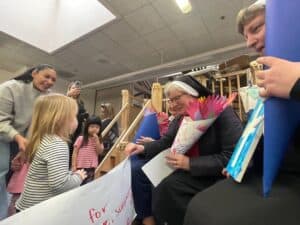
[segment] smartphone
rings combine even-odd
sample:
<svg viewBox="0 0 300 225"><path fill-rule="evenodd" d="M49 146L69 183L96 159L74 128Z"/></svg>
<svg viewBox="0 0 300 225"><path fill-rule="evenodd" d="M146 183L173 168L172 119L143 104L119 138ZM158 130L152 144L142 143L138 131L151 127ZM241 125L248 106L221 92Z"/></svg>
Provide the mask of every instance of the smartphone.
<svg viewBox="0 0 300 225"><path fill-rule="evenodd" d="M81 87L81 81L75 81L74 84L75 87L80 89Z"/></svg>

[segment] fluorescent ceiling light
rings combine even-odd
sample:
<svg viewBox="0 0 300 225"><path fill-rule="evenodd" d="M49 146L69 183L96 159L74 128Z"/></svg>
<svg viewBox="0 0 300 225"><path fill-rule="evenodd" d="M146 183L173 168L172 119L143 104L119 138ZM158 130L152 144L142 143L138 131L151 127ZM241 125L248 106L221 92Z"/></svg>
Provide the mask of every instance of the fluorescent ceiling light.
<svg viewBox="0 0 300 225"><path fill-rule="evenodd" d="M190 12L192 9L191 2L190 4L189 0L176 0L176 2L178 6L182 12L182 13L186 14Z"/></svg>
<svg viewBox="0 0 300 225"><path fill-rule="evenodd" d="M86 34L98 28L116 18L116 17L97 0L25 0L0 0L0 31L4 32L20 40L49 53L52 53L58 49L72 42Z"/></svg>

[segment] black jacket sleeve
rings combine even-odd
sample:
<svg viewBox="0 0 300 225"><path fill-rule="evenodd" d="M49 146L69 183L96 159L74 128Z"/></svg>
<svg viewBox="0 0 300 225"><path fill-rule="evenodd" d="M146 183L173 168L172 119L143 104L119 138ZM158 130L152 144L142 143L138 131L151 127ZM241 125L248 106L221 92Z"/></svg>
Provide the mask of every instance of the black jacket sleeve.
<svg viewBox="0 0 300 225"><path fill-rule="evenodd" d="M193 176L220 176L222 170L227 164L233 152L234 148L242 133L242 125L240 120L235 113L231 107L227 107L221 114L212 126L208 130L199 140L200 152L200 156L196 158L190 158L190 171Z"/></svg>
<svg viewBox="0 0 300 225"><path fill-rule="evenodd" d="M172 146L173 140L174 140L178 130L181 118L182 117L177 117L173 119L169 126L168 130L165 135L160 138L159 140L151 142L144 144L145 149L144 154L145 158L150 159L162 151Z"/></svg>
<svg viewBox="0 0 300 225"><path fill-rule="evenodd" d="M294 100L300 101L300 79L298 79L294 85L290 92L290 98Z"/></svg>

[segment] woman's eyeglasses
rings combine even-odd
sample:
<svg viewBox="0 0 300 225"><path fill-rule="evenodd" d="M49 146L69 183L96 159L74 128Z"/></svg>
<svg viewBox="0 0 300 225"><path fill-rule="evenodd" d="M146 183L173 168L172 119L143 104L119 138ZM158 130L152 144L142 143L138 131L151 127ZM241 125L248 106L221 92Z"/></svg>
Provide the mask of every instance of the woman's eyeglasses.
<svg viewBox="0 0 300 225"><path fill-rule="evenodd" d="M175 103L177 103L183 95L186 95L186 93L182 93L182 94L176 96L172 98L168 98L167 101L168 104Z"/></svg>

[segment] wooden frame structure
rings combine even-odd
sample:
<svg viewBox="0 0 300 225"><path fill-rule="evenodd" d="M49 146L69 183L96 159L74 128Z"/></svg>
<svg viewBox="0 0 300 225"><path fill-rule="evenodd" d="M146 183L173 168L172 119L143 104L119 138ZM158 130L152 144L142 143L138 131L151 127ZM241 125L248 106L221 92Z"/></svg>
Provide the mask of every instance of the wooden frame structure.
<svg viewBox="0 0 300 225"><path fill-rule="evenodd" d="M115 117L107 127L102 133L102 137L108 134L109 131L120 118L121 120L121 127L122 129L121 134L118 138L115 143L106 155L95 171L95 179L102 176L108 172L121 162L121 161L127 157L124 152L124 149L126 145L133 137L137 127L142 119L144 115L145 110L150 107L154 108L158 112L162 111L162 86L158 83L154 83L152 87L152 99L145 101L144 105L137 115L132 115L132 104L133 97L130 95L128 90L122 90L122 107ZM134 118L133 120L130 118Z"/></svg>
<svg viewBox="0 0 300 225"><path fill-rule="evenodd" d="M151 100L144 101L143 107L138 114L132 112L132 102L134 98L131 96L128 90L122 90L122 108L108 126L102 133L103 138L120 118L121 120L120 124L122 129L121 134L107 154L97 168L95 172L95 179L103 175L108 172L117 165L125 158L127 157L124 152L125 145L133 138L136 128L142 119L145 111L148 107L154 108L156 112L161 112L165 102L163 98L163 88L160 83L153 83L152 88L151 96ZM245 78L246 82L251 81L253 85L255 83L255 79L250 68L242 70L228 73L221 76L212 81L212 90L214 94L218 85L219 88L219 93L217 94L224 95L231 94L232 92L236 92L240 89L241 85L241 80ZM241 97L238 95L236 102L233 103L233 106L242 121L244 118L242 106ZM205 85L205 80L201 80L201 84Z"/></svg>

